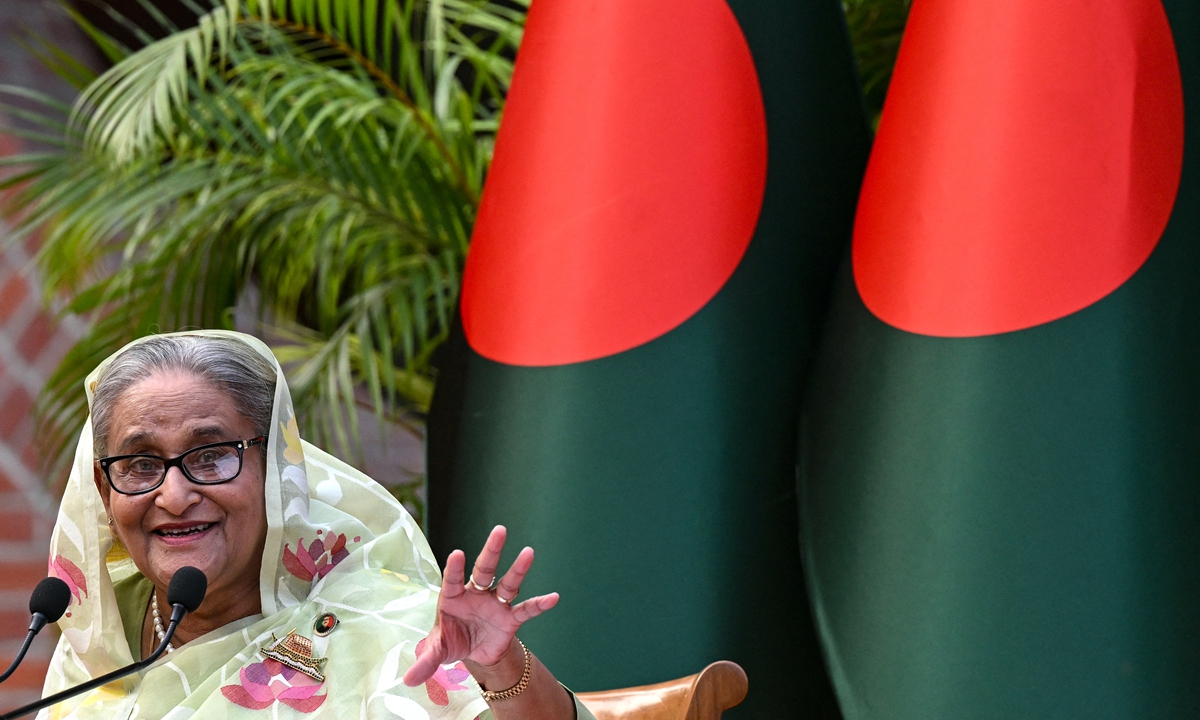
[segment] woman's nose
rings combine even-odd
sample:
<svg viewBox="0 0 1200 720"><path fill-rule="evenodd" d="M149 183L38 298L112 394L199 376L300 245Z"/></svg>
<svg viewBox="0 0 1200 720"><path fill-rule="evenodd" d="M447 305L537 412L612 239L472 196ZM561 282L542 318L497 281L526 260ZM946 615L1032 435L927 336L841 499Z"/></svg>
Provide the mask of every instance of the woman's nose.
<svg viewBox="0 0 1200 720"><path fill-rule="evenodd" d="M167 471L163 482L158 491L155 504L174 515L178 516L183 515L187 508L199 502L201 497L197 491L194 483L187 479L178 467L171 467Z"/></svg>

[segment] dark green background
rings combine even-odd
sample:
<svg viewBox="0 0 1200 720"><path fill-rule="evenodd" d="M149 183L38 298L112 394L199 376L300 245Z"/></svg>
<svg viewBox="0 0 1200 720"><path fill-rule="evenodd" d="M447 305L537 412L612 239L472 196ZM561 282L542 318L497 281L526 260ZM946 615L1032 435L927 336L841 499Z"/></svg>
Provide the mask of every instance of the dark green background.
<svg viewBox="0 0 1200 720"><path fill-rule="evenodd" d="M804 417L803 511L809 578L837 691L847 720L1174 719L1200 717L1200 212L1200 168L1189 145L1178 202L1160 246L1130 282L1100 302L1072 316L1029 330L976 339L940 339L904 333L880 322L862 306L847 267L842 273ZM1175 32L1184 82L1188 138L1196 137L1200 73L1200 6L1189 0L1165 2Z"/></svg>
<svg viewBox="0 0 1200 720"><path fill-rule="evenodd" d="M811 354L837 263L847 247L854 205L870 139L838 1L743 0L731 3L749 41L763 88L769 131L768 185L760 226L741 265L716 299L680 327L648 345L605 359L554 368L518 368L490 362L467 350L460 335L448 346L429 427L430 531L435 550L443 556L456 546L475 552L494 523L510 526L509 558L525 543L537 549L537 562L522 594L561 591L561 605L523 628L520 634L566 684L581 691L657 682L693 673L715 659L734 659L749 671L750 696L729 718L837 717L837 710L817 647L799 557L795 488L795 466L801 372Z"/></svg>

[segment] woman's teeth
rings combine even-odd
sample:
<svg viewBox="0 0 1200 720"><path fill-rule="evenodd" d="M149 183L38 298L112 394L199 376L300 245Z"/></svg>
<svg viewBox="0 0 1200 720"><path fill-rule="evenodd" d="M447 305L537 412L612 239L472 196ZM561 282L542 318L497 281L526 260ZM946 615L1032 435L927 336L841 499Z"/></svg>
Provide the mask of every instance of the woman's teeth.
<svg viewBox="0 0 1200 720"><path fill-rule="evenodd" d="M184 529L172 530L161 530L155 532L158 534L170 537L180 537L202 532L213 526L214 523L203 524Z"/></svg>

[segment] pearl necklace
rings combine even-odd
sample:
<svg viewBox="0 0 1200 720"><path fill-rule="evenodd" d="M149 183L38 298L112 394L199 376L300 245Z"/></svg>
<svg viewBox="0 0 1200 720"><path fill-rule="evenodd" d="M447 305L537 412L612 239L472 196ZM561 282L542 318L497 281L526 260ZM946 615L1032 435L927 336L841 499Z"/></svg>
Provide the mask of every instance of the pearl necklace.
<svg viewBox="0 0 1200 720"><path fill-rule="evenodd" d="M156 593L152 590L150 602L152 614L154 630L160 645L166 636L166 633L163 627L159 611L157 605ZM166 651L169 654L173 652L174 648L172 644L168 644Z"/></svg>

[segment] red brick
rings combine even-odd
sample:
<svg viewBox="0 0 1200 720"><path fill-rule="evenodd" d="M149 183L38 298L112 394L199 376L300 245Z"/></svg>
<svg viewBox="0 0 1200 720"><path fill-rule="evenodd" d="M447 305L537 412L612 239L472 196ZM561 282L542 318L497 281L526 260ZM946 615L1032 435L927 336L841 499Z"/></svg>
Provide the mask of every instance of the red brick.
<svg viewBox="0 0 1200 720"><path fill-rule="evenodd" d="M0 438L8 439L12 437L16 431L30 416L34 403L34 398L22 387L18 386L14 388L7 398L0 407Z"/></svg>
<svg viewBox="0 0 1200 720"><path fill-rule="evenodd" d="M6 322L13 314L26 300L30 295L30 289L26 280L20 274L13 274L0 289L0 322Z"/></svg>
<svg viewBox="0 0 1200 720"><path fill-rule="evenodd" d="M15 429L7 439L9 446L14 449L21 448L23 449L34 445L34 430L35 422L33 413L31 410L26 416L19 421ZM27 467L35 467L33 466L27 464Z"/></svg>
<svg viewBox="0 0 1200 720"><path fill-rule="evenodd" d="M42 234L40 230L36 230L28 235L24 243L25 250L29 255L31 257L35 256L41 248L42 244Z"/></svg>
<svg viewBox="0 0 1200 720"><path fill-rule="evenodd" d="M30 541L33 536L33 517L29 511L18 511L0 513L0 541Z"/></svg>
<svg viewBox="0 0 1200 720"><path fill-rule="evenodd" d="M21 355L32 364L36 361L55 334L57 328L53 318L44 312L39 310L19 338L17 348Z"/></svg>
<svg viewBox="0 0 1200 720"><path fill-rule="evenodd" d="M27 657L9 679L5 682L4 687L5 691L20 690L41 690L45 680L49 665L49 659L43 658L33 658ZM11 662L11 658L4 658L4 668ZM26 626L29 618L26 618Z"/></svg>
<svg viewBox="0 0 1200 720"><path fill-rule="evenodd" d="M0 612L0 638L23 638L27 633L30 617L27 610L6 610ZM17 589L14 585L13 589Z"/></svg>
<svg viewBox="0 0 1200 720"><path fill-rule="evenodd" d="M11 155L18 153L21 149L19 141L14 137L4 132L3 127L0 127L0 157Z"/></svg>
<svg viewBox="0 0 1200 720"><path fill-rule="evenodd" d="M37 560L21 562L0 562L0 575L6 588L31 592L38 583L47 576L48 566L44 557ZM3 629L3 621L0 619L0 629ZM28 626L28 616L23 622Z"/></svg>
<svg viewBox="0 0 1200 720"><path fill-rule="evenodd" d="M10 477L0 468L0 492L5 492L18 489L17 487L12 481Z"/></svg>

